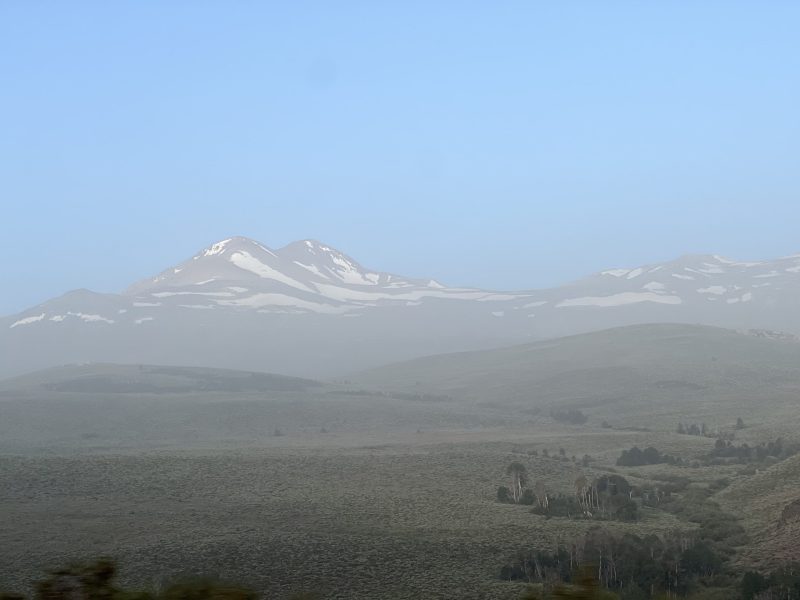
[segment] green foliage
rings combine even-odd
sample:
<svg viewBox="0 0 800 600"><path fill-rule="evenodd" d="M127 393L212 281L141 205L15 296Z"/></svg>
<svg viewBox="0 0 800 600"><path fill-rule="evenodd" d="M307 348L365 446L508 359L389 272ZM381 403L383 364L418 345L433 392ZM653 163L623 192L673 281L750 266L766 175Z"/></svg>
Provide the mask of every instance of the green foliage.
<svg viewBox="0 0 800 600"><path fill-rule="evenodd" d="M632 534L621 535L604 529L595 529L575 541L567 548L562 547L552 553L537 551L521 555L516 562L503 567L500 574L503 579L518 579L534 583L561 582L560 596L554 593L552 598L604 598L603 593L610 591L630 600L649 597L643 590L659 590L684 596L704 578L721 572L724 560L710 544L681 535L662 538L652 535L642 538ZM592 572L593 583L589 583L585 576L588 570Z"/></svg>
<svg viewBox="0 0 800 600"><path fill-rule="evenodd" d="M575 497L562 494L559 494L548 497L548 506L537 506L532 509L532 513L550 517L561 517L570 518L581 517L583 511Z"/></svg>
<svg viewBox="0 0 800 600"><path fill-rule="evenodd" d="M741 584L741 593L743 600L751 600L768 588L767 578L760 573L752 571L748 571L743 576Z"/></svg>
<svg viewBox="0 0 800 600"><path fill-rule="evenodd" d="M681 434L697 436L706 436L709 432L709 431L705 423L696 424L684 424L679 422L677 429L677 433Z"/></svg>
<svg viewBox="0 0 800 600"><path fill-rule="evenodd" d="M573 408L574 409L569 409L551 410L551 417L557 421L570 424L580 425L585 423L588 421L588 417L581 411Z"/></svg>
<svg viewBox="0 0 800 600"><path fill-rule="evenodd" d="M744 545L747 541L746 533L735 515L722 511L718 504L708 499L708 497L712 490L694 487L687 489L681 498L673 497L661 505L662 509L675 515L682 519L699 525L699 535L700 539L716 544L718 548L729 548Z"/></svg>
<svg viewBox="0 0 800 600"><path fill-rule="evenodd" d="M749 463L754 462L763 462L769 460L783 460L800 452L800 443L786 443L779 437L774 442L762 443L756 446L751 446L746 443L735 445L723 439L718 439L713 450L708 454L708 461L712 464L724 462Z"/></svg>
<svg viewBox="0 0 800 600"><path fill-rule="evenodd" d="M638 466L658 464L664 463L669 464L680 464L681 460L667 454L661 454L656 448L648 447L643 450L635 446L629 450L623 450L616 462L617 466Z"/></svg>
<svg viewBox="0 0 800 600"><path fill-rule="evenodd" d="M749 571L744 574L740 583L741 599L746 600L762 599L766 600L790 598L800 598L800 564L788 564L774 571L767 576L755 571Z"/></svg>
<svg viewBox="0 0 800 600"><path fill-rule="evenodd" d="M685 572L693 575L704 576L711 575L720 571L722 567L722 559L717 555L709 544L705 542L699 542L686 550L682 555L680 565Z"/></svg>
<svg viewBox="0 0 800 600"><path fill-rule="evenodd" d="M625 499L617 505L614 510L613 517L621 521L636 521L639 517L639 508L637 503L630 499Z"/></svg>
<svg viewBox="0 0 800 600"><path fill-rule="evenodd" d="M639 516L639 504L631 498L632 488L627 480L620 475L612 474L602 476L589 486L581 493L582 499L578 499L577 495L571 495L557 494L550 497L546 506L538 505L531 511L536 514L551 517L606 520L635 521Z"/></svg>
<svg viewBox="0 0 800 600"><path fill-rule="evenodd" d="M497 501L503 503L513 503L513 501L510 490L505 486L499 486L497 489Z"/></svg>
<svg viewBox="0 0 800 600"><path fill-rule="evenodd" d="M527 469L522 463L515 461L510 464L506 469L506 474L513 476L519 479L520 484L524 486L527 482Z"/></svg>

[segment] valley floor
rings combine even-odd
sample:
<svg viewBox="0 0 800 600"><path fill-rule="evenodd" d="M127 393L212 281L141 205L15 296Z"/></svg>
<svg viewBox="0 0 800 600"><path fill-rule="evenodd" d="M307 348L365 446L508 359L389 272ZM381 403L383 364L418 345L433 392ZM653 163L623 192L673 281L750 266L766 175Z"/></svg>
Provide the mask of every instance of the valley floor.
<svg viewBox="0 0 800 600"><path fill-rule="evenodd" d="M395 434L394 443L376 444L369 434L360 445L355 437L345 446L320 433L315 444L281 437L282 445L229 448L153 449L7 454L0 456L0 499L3 515L3 542L0 546L0 588L22 591L45 570L67 562L109 556L119 561L123 582L149 588L180 575L212 574L253 587L271 598L284 598L295 592L314 591L328 598L517 598L524 586L498 579L501 566L529 547L552 549L571 540L597 523L531 515L528 507L496 503L495 490L505 482L504 468L512 459L525 462L533 480L543 480L551 491L569 493L577 475L603 473L623 448L653 444L690 453L714 441L666 433L619 431L590 426L573 427L552 424L506 429ZM642 521L612 524L616 531L665 533L688 525L661 511L644 508ZM657 466L621 469L632 482L676 470L700 482L711 474L704 469ZM558 456L561 447L567 457L591 454L593 466L586 468ZM747 520L747 503L727 502ZM713 476L735 476L733 468L714 468Z"/></svg>

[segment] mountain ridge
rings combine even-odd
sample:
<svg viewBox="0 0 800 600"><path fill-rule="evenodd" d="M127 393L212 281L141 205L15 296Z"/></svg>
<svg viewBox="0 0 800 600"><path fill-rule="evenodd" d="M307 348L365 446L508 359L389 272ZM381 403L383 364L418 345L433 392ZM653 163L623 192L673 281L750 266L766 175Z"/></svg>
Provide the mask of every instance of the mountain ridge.
<svg viewBox="0 0 800 600"><path fill-rule="evenodd" d="M736 261L717 255L687 255L662 263L605 270L557 287L516 291L498 291L448 286L433 279L414 278L369 268L331 245L307 238L274 249L249 238L238 236L221 240L151 277L138 281L119 294L104 294L78 289L0 320L0 351L9 359L0 362L0 376L66 363L104 360L275 371L301 376L324 376L428 354L502 346L637 323L695 323L735 329L758 329L800 334L800 254L764 261Z"/></svg>

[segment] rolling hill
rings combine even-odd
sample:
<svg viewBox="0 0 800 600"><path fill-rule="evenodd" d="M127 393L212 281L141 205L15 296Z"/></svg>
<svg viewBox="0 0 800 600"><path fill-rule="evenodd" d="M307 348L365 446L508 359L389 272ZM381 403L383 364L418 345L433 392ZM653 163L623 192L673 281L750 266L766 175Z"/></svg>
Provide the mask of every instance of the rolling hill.
<svg viewBox="0 0 800 600"><path fill-rule="evenodd" d="M499 349L432 356L373 369L353 375L351 380L366 387L449 395L471 401L521 407L571 407L593 411L607 418L646 425L663 414L675 425L681 414L718 419L734 410L752 420L760 420L766 408L771 408L775 419L780 420L785 410L793 410L800 398L800 344L792 340L774 339L706 326L657 324L624 327Z"/></svg>

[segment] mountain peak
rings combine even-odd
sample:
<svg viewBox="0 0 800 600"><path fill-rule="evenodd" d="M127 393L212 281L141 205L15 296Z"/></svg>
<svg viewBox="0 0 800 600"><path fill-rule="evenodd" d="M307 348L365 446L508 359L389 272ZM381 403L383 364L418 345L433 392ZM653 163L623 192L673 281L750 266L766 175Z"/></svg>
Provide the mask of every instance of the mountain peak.
<svg viewBox="0 0 800 600"><path fill-rule="evenodd" d="M234 252L238 250L247 250L256 248L274 254L272 250L255 240L244 236L233 236L219 241L203 249L195 256L195 260L202 257L209 257Z"/></svg>
<svg viewBox="0 0 800 600"><path fill-rule="evenodd" d="M319 253L324 254L330 254L344 256L344 253L328 244L315 239L304 239L291 242L278 250L277 251L279 254L292 253L300 251L313 254Z"/></svg>

